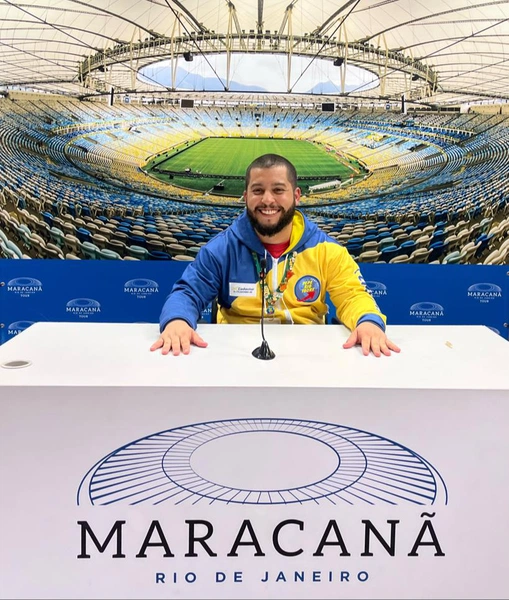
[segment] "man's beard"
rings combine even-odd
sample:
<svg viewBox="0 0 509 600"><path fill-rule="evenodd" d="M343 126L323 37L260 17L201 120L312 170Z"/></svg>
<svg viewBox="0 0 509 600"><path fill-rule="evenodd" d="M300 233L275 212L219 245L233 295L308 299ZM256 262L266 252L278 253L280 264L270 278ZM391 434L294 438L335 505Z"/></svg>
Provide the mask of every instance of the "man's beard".
<svg viewBox="0 0 509 600"><path fill-rule="evenodd" d="M248 217L253 227L258 234L265 237L272 237L280 232L292 222L296 209L296 202L294 202L292 206L287 210L281 207L281 212L279 220L274 225L264 225L259 222L256 215L256 212L246 207Z"/></svg>

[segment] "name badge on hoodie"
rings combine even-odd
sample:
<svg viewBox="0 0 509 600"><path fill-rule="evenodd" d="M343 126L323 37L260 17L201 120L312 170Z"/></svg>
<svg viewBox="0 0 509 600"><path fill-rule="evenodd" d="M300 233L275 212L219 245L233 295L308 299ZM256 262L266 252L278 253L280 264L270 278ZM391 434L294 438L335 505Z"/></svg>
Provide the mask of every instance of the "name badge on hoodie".
<svg viewBox="0 0 509 600"><path fill-rule="evenodd" d="M229 282L229 295L233 297L256 297L258 284L256 283L243 283Z"/></svg>

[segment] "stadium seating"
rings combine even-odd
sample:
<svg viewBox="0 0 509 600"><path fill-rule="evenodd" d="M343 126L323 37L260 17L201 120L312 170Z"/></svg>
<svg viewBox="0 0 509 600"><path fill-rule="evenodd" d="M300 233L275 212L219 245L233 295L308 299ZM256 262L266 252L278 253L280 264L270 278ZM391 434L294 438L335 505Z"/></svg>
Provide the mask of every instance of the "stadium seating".
<svg viewBox="0 0 509 600"><path fill-rule="evenodd" d="M143 258L166 260L179 255L193 258L201 245L227 226L239 214L243 203L238 197L215 197L165 184L146 176L140 168L148 156L206 137L232 135L241 136L266 135L308 140L361 158L371 174L353 186L303 196L302 209L358 258L367 252L382 252L378 259L390 261L406 254L412 263L426 255L415 251L431 249L428 260L450 262L447 256L459 251L462 261L482 262L501 248L509 227L509 203L506 183L509 172L509 130L505 115L416 114L412 127L401 128L402 115L385 111L346 111L326 116L312 112L270 109L257 120L247 108L179 110L172 106L160 106L157 110L68 100L35 100L0 101L0 137L4 154L0 158L0 228L22 255L96 257L99 250L108 250L123 258L137 258L128 246L146 249ZM3 253L19 254L2 240ZM48 124L48 110L55 119ZM8 201L13 210L4 210ZM470 253L472 241L477 250Z"/></svg>

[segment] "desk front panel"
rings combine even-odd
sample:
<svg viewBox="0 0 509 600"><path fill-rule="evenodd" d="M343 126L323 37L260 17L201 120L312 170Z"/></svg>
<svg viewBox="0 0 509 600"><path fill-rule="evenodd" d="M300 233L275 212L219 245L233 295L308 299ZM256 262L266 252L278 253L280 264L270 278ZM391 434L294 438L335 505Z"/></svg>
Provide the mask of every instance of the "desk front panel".
<svg viewBox="0 0 509 600"><path fill-rule="evenodd" d="M509 401L507 391L375 390L371 389L163 388L3 387L0 408L0 524L0 598L8 598L462 598L507 598L508 592Z"/></svg>

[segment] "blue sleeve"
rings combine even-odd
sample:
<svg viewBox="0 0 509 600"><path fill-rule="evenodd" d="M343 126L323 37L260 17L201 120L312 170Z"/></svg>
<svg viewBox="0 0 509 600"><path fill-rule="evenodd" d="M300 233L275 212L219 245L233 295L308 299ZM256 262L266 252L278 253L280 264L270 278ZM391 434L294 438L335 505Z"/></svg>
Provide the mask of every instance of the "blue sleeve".
<svg viewBox="0 0 509 600"><path fill-rule="evenodd" d="M381 317L375 314L371 314L369 313L364 315L358 320L356 325L359 326L361 323L366 322L371 322L377 325L378 326L385 332L386 328L384 322Z"/></svg>
<svg viewBox="0 0 509 600"><path fill-rule="evenodd" d="M221 270L220 263L208 247L203 246L194 261L188 265L181 277L174 285L170 294L164 303L160 317L160 329L161 333L169 321L177 319L185 320L194 330L203 311L219 293L221 282Z"/></svg>

